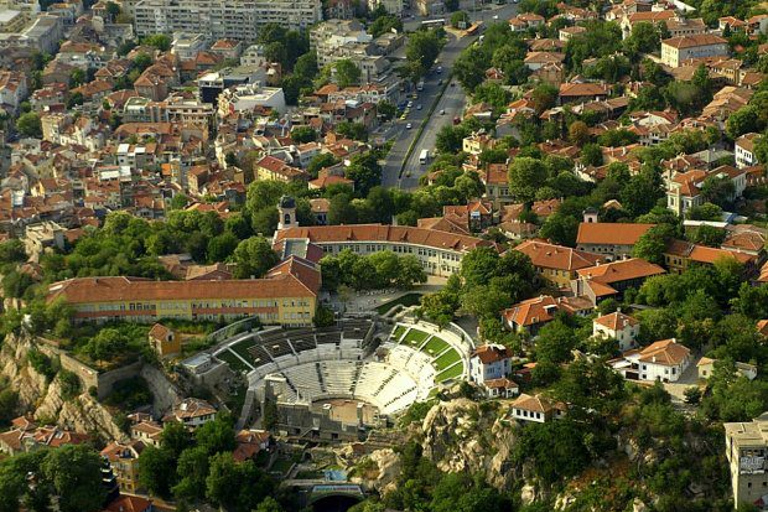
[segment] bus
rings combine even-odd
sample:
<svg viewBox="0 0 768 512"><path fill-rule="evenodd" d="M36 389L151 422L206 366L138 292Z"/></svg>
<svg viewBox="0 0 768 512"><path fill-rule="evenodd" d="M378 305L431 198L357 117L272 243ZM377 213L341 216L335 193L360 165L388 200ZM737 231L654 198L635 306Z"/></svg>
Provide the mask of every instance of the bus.
<svg viewBox="0 0 768 512"><path fill-rule="evenodd" d="M420 164L422 165L426 165L429 159L429 150L425 149L421 151L420 156Z"/></svg>
<svg viewBox="0 0 768 512"><path fill-rule="evenodd" d="M436 28L445 26L446 22L447 21L443 18L439 19L427 20L425 20L421 22L421 26L424 28Z"/></svg>

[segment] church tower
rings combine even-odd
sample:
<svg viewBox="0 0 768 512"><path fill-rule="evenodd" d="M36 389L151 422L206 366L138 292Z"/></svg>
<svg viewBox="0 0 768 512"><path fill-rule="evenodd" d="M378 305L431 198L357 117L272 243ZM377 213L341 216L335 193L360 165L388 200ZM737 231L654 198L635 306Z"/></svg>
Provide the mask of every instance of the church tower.
<svg viewBox="0 0 768 512"><path fill-rule="evenodd" d="M281 196L278 207L279 215L278 230L296 227L299 225L296 216L296 202L294 198L289 196Z"/></svg>

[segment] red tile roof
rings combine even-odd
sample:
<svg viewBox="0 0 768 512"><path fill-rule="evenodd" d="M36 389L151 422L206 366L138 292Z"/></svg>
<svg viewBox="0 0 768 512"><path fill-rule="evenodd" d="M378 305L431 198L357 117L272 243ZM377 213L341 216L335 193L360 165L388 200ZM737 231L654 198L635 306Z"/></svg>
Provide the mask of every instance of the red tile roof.
<svg viewBox="0 0 768 512"><path fill-rule="evenodd" d="M579 226L576 240L577 244L616 245L634 245L642 235L655 225L651 224L613 223L581 223Z"/></svg>

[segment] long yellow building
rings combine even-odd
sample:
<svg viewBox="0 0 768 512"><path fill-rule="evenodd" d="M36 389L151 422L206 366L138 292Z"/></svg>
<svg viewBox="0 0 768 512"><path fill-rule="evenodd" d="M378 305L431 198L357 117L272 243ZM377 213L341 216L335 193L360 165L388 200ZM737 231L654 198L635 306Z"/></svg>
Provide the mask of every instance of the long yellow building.
<svg viewBox="0 0 768 512"><path fill-rule="evenodd" d="M320 286L320 271L313 263L292 257L272 268L263 279L240 280L182 281L159 281L130 277L99 277L77 278L55 283L49 287L48 302L62 299L74 309L74 321L79 322L104 322L114 320L124 320L144 323L155 322L164 318L173 319L227 321L249 316L257 316L264 324L283 325L296 327L311 325L317 305L317 296Z"/></svg>

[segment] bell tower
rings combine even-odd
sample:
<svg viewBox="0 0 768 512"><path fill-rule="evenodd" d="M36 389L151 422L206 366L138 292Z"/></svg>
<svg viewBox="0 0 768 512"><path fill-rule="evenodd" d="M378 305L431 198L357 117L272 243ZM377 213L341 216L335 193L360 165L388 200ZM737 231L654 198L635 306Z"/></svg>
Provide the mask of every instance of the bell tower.
<svg viewBox="0 0 768 512"><path fill-rule="evenodd" d="M296 216L296 203L294 198L289 196L281 196L278 207L279 215L278 230L296 227L299 225Z"/></svg>

